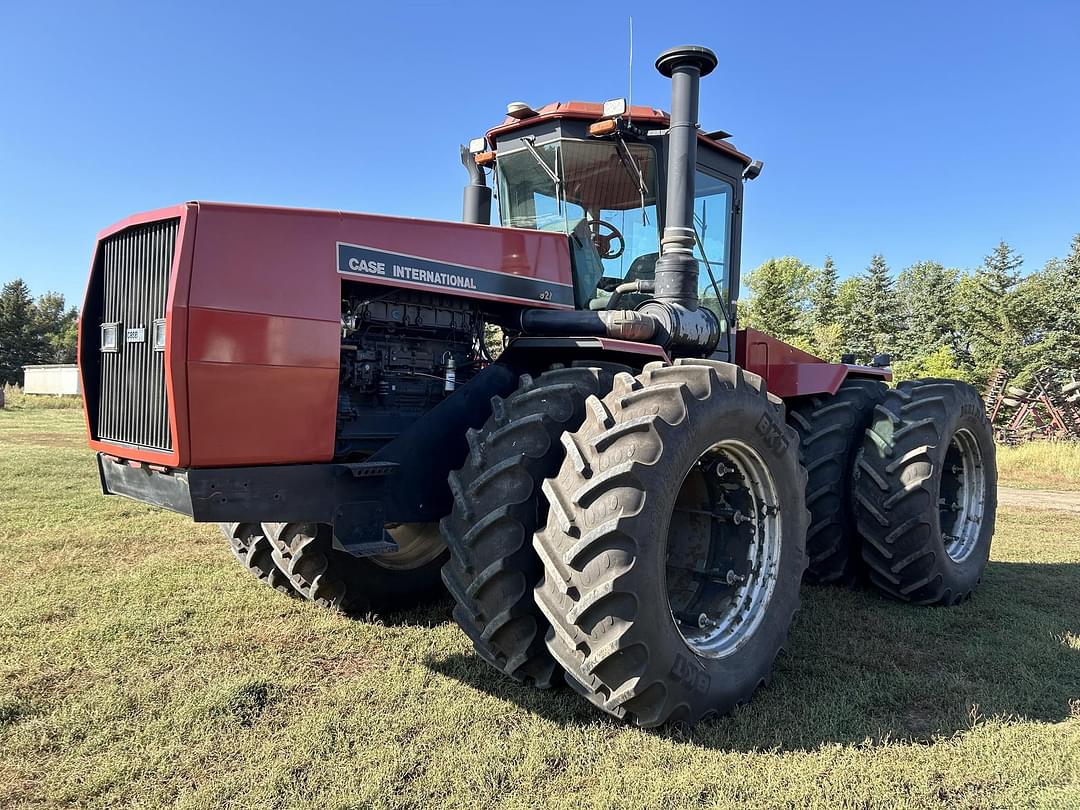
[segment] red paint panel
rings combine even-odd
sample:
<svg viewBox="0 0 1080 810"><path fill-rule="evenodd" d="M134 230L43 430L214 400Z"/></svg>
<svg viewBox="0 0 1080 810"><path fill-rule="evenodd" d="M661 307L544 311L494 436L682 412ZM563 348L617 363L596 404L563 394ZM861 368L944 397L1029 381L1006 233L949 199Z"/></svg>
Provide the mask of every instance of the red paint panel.
<svg viewBox="0 0 1080 810"><path fill-rule="evenodd" d="M340 327L334 322L197 308L191 308L189 314L188 362L232 363L254 365L295 366L338 369Z"/></svg>
<svg viewBox="0 0 1080 810"><path fill-rule="evenodd" d="M337 273L336 245L340 242L564 284L572 284L568 240L563 234L366 214L200 203L199 233L192 284L191 306L340 321L340 278Z"/></svg>
<svg viewBox="0 0 1080 810"><path fill-rule="evenodd" d="M188 366L191 466L209 467L327 461L332 458L338 383L337 369L254 365L235 363L191 362Z"/></svg>
<svg viewBox="0 0 1080 810"><path fill-rule="evenodd" d="M748 370L765 378L769 392L783 398L787 398L822 393L834 394L849 374L890 380L892 375L882 369L828 363L812 355L762 332L752 329L738 331L736 341L736 363Z"/></svg>

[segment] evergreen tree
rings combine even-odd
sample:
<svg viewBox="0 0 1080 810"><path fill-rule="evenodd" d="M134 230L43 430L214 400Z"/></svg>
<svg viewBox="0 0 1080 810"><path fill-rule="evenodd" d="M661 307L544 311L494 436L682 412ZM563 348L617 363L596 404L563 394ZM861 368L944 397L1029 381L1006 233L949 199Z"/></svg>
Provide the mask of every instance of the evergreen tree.
<svg viewBox="0 0 1080 810"><path fill-rule="evenodd" d="M835 322L839 329L840 354L852 353L860 360L870 360L874 351L865 316L866 286L865 279L861 277L850 277L839 284L835 304Z"/></svg>
<svg viewBox="0 0 1080 810"><path fill-rule="evenodd" d="M19 278L5 284L0 293L0 383L21 383L23 365L41 362L44 355L45 342L40 329L40 322L27 285Z"/></svg>
<svg viewBox="0 0 1080 810"><path fill-rule="evenodd" d="M1059 265L1052 284L1054 293L1053 298L1054 311L1050 327L1055 340L1054 352L1056 361L1055 365L1069 372L1080 373L1080 232L1073 237L1069 255Z"/></svg>
<svg viewBox="0 0 1080 810"><path fill-rule="evenodd" d="M76 354L78 313L74 307L67 308L64 295L50 291L39 297L35 305L38 327L45 344L45 353L43 362L54 363L74 363Z"/></svg>
<svg viewBox="0 0 1080 810"><path fill-rule="evenodd" d="M809 297L811 308L811 324L813 328L818 329L834 324L836 316L836 300L838 283L838 275L832 256L826 256L823 267L816 273L811 285Z"/></svg>
<svg viewBox="0 0 1080 810"><path fill-rule="evenodd" d="M1066 378L1080 369L1080 234L1073 238L1070 254L1063 260L1051 259L1041 271L1031 274L1017 284L1007 305L1010 327L1015 336L1016 348L1012 362L1018 373L1019 382L1024 383L1039 370L1046 367L1059 369Z"/></svg>
<svg viewBox="0 0 1080 810"><path fill-rule="evenodd" d="M746 280L750 293L742 320L743 325L765 332L779 339L801 345L808 345L809 331L807 321L809 291L813 273L809 267L794 257L784 257L779 259L769 259L753 271Z"/></svg>
<svg viewBox="0 0 1080 810"><path fill-rule="evenodd" d="M1005 241L1001 241L974 274L960 280L955 298L960 324L960 355L972 370L972 380L978 386L984 385L995 367L1002 365L1015 375L1019 364L1018 346L1020 341L1010 317L1010 300L1020 276L1019 270L1023 260Z"/></svg>
<svg viewBox="0 0 1080 810"><path fill-rule="evenodd" d="M846 302L845 322L842 326L843 333L856 357L862 361L867 361L880 352L892 352L895 347L897 327L896 294L885 256L875 254L859 279L859 287L849 287L850 302Z"/></svg>
<svg viewBox="0 0 1080 810"><path fill-rule="evenodd" d="M767 333L781 340L791 340L798 334L797 326L799 311L792 286L775 259L770 259L754 270L748 279L748 283L751 293L748 303L744 325Z"/></svg>
<svg viewBox="0 0 1080 810"><path fill-rule="evenodd" d="M916 362L936 352L942 346L952 348L954 341L954 294L959 271L945 269L941 264L931 261L924 261L911 266L900 273L896 286L896 296L899 324L895 345L897 360Z"/></svg>

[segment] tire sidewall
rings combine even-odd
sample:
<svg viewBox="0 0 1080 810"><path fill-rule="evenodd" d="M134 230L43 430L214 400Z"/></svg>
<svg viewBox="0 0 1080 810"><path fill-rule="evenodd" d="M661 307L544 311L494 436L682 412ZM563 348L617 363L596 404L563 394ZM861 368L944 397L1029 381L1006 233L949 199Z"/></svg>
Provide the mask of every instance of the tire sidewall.
<svg viewBox="0 0 1080 810"><path fill-rule="evenodd" d="M934 551L940 561L938 569L943 577L943 585L955 594L971 592L980 579L989 557L991 542L995 527L997 471L996 466L996 449L991 426L986 418L983 404L974 389L967 385L958 385L955 407L950 408L941 430L939 443L933 451L934 472L931 481L931 501ZM953 439L960 430L966 430L974 437L981 456L985 499L983 518L975 547L965 559L959 562L952 559L946 551L937 500L940 496L942 480L945 470L945 460Z"/></svg>

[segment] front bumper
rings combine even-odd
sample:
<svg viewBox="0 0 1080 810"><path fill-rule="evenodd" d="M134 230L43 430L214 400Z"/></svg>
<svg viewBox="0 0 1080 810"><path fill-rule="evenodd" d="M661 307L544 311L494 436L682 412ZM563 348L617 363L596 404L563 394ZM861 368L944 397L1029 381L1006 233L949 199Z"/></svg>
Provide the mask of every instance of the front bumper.
<svg viewBox="0 0 1080 810"><path fill-rule="evenodd" d="M312 522L333 524L336 539L343 549L360 556L395 550L397 546L387 541L383 526L391 522L426 522L432 519L400 499L398 490L390 487L399 465L389 462L260 466L204 469L170 469L129 461L99 452L97 462L103 494L118 495L186 515L198 522Z"/></svg>
<svg viewBox="0 0 1080 810"><path fill-rule="evenodd" d="M99 452L96 457L102 492L107 495L117 495L194 517L187 474L186 470L165 470L153 469L148 466L116 459Z"/></svg>

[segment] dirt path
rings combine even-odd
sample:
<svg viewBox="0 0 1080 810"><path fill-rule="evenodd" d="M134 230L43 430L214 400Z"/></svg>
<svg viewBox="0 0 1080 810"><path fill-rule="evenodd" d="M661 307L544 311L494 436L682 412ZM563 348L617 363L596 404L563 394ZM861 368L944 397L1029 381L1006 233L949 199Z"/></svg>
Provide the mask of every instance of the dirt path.
<svg viewBox="0 0 1080 810"><path fill-rule="evenodd" d="M1031 490L1007 487L998 487L998 503L1003 506L1058 510L1073 513L1080 514L1080 492L1065 492L1045 490Z"/></svg>

